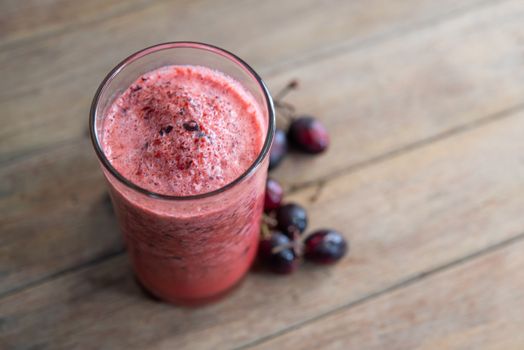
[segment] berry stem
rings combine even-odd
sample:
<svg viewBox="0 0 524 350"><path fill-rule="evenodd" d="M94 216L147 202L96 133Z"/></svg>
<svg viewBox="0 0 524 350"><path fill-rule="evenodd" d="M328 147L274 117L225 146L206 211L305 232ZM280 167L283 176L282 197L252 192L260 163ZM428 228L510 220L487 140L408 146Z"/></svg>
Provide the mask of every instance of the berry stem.
<svg viewBox="0 0 524 350"><path fill-rule="evenodd" d="M277 226L278 223L276 219L264 213L262 218L263 220L263 224L267 225L265 226L270 226L274 227Z"/></svg>
<svg viewBox="0 0 524 350"><path fill-rule="evenodd" d="M299 82L298 84L298 80L294 79L293 79L282 89L276 94L273 100L275 101L275 104L277 104L281 102L282 98L286 96L290 91L295 89L298 88Z"/></svg>
<svg viewBox="0 0 524 350"><path fill-rule="evenodd" d="M301 235L300 231L294 226L289 226L289 232L291 232L293 236L293 244L294 242L293 248L295 255L300 256L302 256L303 251L303 247Z"/></svg>
<svg viewBox="0 0 524 350"><path fill-rule="evenodd" d="M279 101L275 101L275 106L277 110L277 115L283 117L288 123L292 123L295 119L295 107L292 105L288 103Z"/></svg>
<svg viewBox="0 0 524 350"><path fill-rule="evenodd" d="M270 239L271 235L271 232L269 228L267 223L266 222L262 222L261 225L261 237L263 240L266 239Z"/></svg>
<svg viewBox="0 0 524 350"><path fill-rule="evenodd" d="M282 89L275 95L274 99L274 104L277 110L277 116L279 116L286 120L287 123L290 124L294 121L295 111L295 107L291 104L282 100L290 91L298 88L298 80L293 79Z"/></svg>
<svg viewBox="0 0 524 350"><path fill-rule="evenodd" d="M272 248L271 252L272 254L276 254L286 249L292 248L295 252L296 255L297 250L301 251L300 246L300 242L296 241L291 241L290 243L284 244L279 245L273 248Z"/></svg>

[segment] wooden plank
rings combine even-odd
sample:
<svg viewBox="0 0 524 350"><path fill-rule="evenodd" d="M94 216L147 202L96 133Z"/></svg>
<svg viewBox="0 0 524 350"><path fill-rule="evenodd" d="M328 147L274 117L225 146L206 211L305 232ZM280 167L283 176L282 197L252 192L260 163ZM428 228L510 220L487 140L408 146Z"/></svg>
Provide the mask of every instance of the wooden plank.
<svg viewBox="0 0 524 350"><path fill-rule="evenodd" d="M396 3L386 0L374 0L363 3L338 0L324 4L320 11L313 0L293 2L251 0L243 2L216 2L190 1L182 3L165 1L137 11L125 12L94 24L62 31L58 34L10 45L0 51L0 72L4 85L10 88L0 90L0 104L3 126L0 130L0 161L5 161L50 145L78 138L86 132L85 126L90 103L97 86L107 72L119 61L130 53L158 42L189 39L210 42L234 51L263 72L278 63L304 59L321 48L338 47L339 43L354 44L407 28L420 26L429 21L452 15L456 12L464 11L482 2L481 0L466 0L459 3L449 0L438 2L412 0ZM215 19L227 17L234 13L234 21L220 21ZM330 25L326 25L326 16L330 17Z"/></svg>
<svg viewBox="0 0 524 350"><path fill-rule="evenodd" d="M301 112L317 116L324 121L333 139L330 152L317 158L313 162L303 160L308 156L290 157L274 175L283 180L288 187L312 182L342 171L394 150L398 150L422 140L440 135L459 126L516 105L521 105L524 86L524 67L521 63L524 29L521 24L524 19L524 4L517 0L502 5L473 12L429 29L391 40L378 46L352 52L292 70L269 80L271 86L283 86L290 78L299 77L303 83L300 91L289 96L289 100L297 106Z"/></svg>
<svg viewBox="0 0 524 350"><path fill-rule="evenodd" d="M110 17L120 13L139 8L144 5L148 2L143 0L109 0L74 1L60 0L27 0L23 1L15 0L3 0L1 4L0 19L0 46L19 40L26 39L31 37L45 35L68 28Z"/></svg>
<svg viewBox="0 0 524 350"><path fill-rule="evenodd" d="M504 65L496 72L490 72L489 66L500 60L506 60L519 54L509 38L512 34L505 26L510 12L519 19L521 5L502 6L504 11L479 14L491 18L490 26L480 20L475 27L475 16L467 16L451 24L451 28L438 28L437 32L424 32L402 41L388 44L382 50L378 47L363 53L376 61L381 74L364 75L370 79L348 84L344 75L328 77L339 90L331 89L320 80L306 80L302 91L292 96L298 105L311 106L314 99L326 113L325 120L333 134L333 148L326 155L306 160L298 157L289 160L275 175L289 186L293 185L292 180L300 182L321 177L384 152L457 124L478 119L517 100L520 93L516 85L520 81L512 78L523 68L518 66L510 73ZM108 213L101 216L104 187L91 145L84 139L77 143L67 143L48 152L11 163L0 170L3 195L0 199L0 206L5 214L0 222L0 231L5 232L2 239L9 242L4 249L3 273L5 277L0 282L0 293L28 284L55 273L112 253L121 249L121 243ZM449 52L446 59L456 61L455 65L465 64L462 58L470 50L478 50L479 33L486 38L500 37L498 51L481 56L480 61L467 73L468 79L459 74L449 75L451 86L464 84L467 79L469 89L463 89L464 97L454 98L452 91L434 88L439 84L430 80L429 69L435 58L423 54L433 42L448 42L453 33L463 33L453 40L455 49ZM312 79L322 67L326 69L330 64L338 70L351 69L356 71L362 67L364 57L348 54L318 63L311 70L301 69L305 76ZM393 47L404 44L403 57L420 56L420 60L412 62L408 81L397 73L400 63L396 58L399 52ZM435 115L429 109L416 118L421 109L420 102L413 102L413 91L402 88L409 83L423 90L427 106L433 106ZM377 105L375 100L377 84L385 78L393 79L388 86L392 91L384 105ZM58 243L53 249L27 254L12 253L34 246L46 238ZM491 81L498 77L498 89L483 88L487 80L473 78L489 76ZM392 113L387 118L378 114L368 117L367 111L379 109L385 113ZM358 110L344 112L353 101L358 101ZM76 207L64 198L77 197ZM275 76L275 84L284 81L286 77ZM93 227L97 227L98 236L92 236ZM321 84L322 88L316 89L310 83ZM84 216L76 216L76 210L82 210ZM417 106L411 111L402 106ZM419 78L415 72L427 72ZM55 251L60 251L60 258L55 257ZM62 183L69 184L62 189L59 187ZM96 245L89 238L95 237ZM47 234L42 233L45 226ZM354 149L359 152L347 152Z"/></svg>
<svg viewBox="0 0 524 350"><path fill-rule="evenodd" d="M322 187L303 190L289 198L306 204L311 216L311 229L327 226L341 229L352 244L351 255L332 268L318 268L308 265L294 275L287 278L253 272L235 293L220 303L196 310L176 308L145 299L134 283L125 257L121 256L51 280L3 298L0 302L0 336L10 347L73 348L98 348L101 343L110 348L192 349L229 348L246 344L365 297L403 281L520 234L524 225L523 179L524 113L494 120L468 131L331 180Z"/></svg>
<svg viewBox="0 0 524 350"><path fill-rule="evenodd" d="M522 331L524 324L524 280L521 275L524 268L524 245L522 241L478 258L463 265L428 278L420 282L352 308L346 309L255 347L252 349L354 349L436 349L498 349L515 350L524 348L524 335Z"/></svg>
<svg viewBox="0 0 524 350"><path fill-rule="evenodd" d="M122 244L102 177L96 158L92 152L84 152L92 146L86 139L83 143L62 147L54 152L42 154L31 159L0 170L0 213L0 278L0 293L37 281L43 277L51 275L73 266L95 260L122 250Z"/></svg>

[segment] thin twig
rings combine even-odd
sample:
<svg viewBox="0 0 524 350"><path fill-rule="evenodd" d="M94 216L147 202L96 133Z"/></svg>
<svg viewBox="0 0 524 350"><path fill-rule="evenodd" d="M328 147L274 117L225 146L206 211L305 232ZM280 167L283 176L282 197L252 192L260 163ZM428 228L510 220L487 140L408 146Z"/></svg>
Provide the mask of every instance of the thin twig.
<svg viewBox="0 0 524 350"><path fill-rule="evenodd" d="M295 89L298 88L299 85L298 80L294 79L293 79L281 90L277 93L273 99L276 103L280 102L283 97L287 95L290 91Z"/></svg>

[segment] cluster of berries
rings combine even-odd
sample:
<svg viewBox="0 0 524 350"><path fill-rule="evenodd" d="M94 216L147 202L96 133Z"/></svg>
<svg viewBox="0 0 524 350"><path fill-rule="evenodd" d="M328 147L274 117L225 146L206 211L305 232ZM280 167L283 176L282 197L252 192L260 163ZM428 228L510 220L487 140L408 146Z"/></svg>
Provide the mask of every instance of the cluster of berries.
<svg viewBox="0 0 524 350"><path fill-rule="evenodd" d="M296 270L302 258L315 263L324 264L333 264L342 258L348 250L348 245L343 235L333 229L324 229L315 231L307 235L303 235L308 225L308 216L306 211L301 205L294 203L282 204L284 193L282 186L275 179L269 178L266 185L264 222L262 223L261 238L259 249L259 259L273 272L284 274L289 274ZM270 154L270 170L276 168L287 154L289 146L306 153L315 154L324 152L329 147L329 135L322 123L315 118L307 115L296 116L294 106L281 100L290 91L298 87L297 81L291 81L281 92L277 94L274 101L278 114L289 122L287 131L277 128Z"/></svg>

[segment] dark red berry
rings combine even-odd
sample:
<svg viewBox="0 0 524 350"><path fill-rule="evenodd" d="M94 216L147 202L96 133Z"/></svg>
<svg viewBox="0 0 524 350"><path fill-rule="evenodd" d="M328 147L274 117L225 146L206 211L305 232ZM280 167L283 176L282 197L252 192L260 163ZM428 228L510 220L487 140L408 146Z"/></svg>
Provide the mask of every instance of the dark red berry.
<svg viewBox="0 0 524 350"><path fill-rule="evenodd" d="M302 116L294 119L289 128L288 135L290 142L299 149L308 153L321 153L327 149L330 141L328 132L322 123L316 119L310 116Z"/></svg>
<svg viewBox="0 0 524 350"><path fill-rule="evenodd" d="M297 230L300 234L306 229L308 221L307 213L305 209L301 206L297 204L293 203L289 203L278 208L276 216L278 228L292 239L296 238L295 237L295 233Z"/></svg>
<svg viewBox="0 0 524 350"><path fill-rule="evenodd" d="M342 258L346 253L348 249L348 245L344 237L338 232L333 230L326 229L322 230L319 230L309 235L305 241L305 252L304 257L308 260L322 264L333 264Z"/></svg>
<svg viewBox="0 0 524 350"><path fill-rule="evenodd" d="M187 122L182 123L185 130L190 131L199 131L200 129L199 125L196 121L192 120L191 120Z"/></svg>
<svg viewBox="0 0 524 350"><path fill-rule="evenodd" d="M265 211L270 211L276 209L280 206L283 196L283 190L280 184L274 179L268 178L266 184L265 196L265 200L264 207Z"/></svg>
<svg viewBox="0 0 524 350"><path fill-rule="evenodd" d="M261 240L258 253L261 260L273 272L281 274L290 274L297 269L299 260L293 249L291 240L283 233L276 231L271 234L270 238Z"/></svg>
<svg viewBox="0 0 524 350"><path fill-rule="evenodd" d="M167 127L163 128L161 128L159 132L162 137L164 134L168 134L173 130L173 126L169 125Z"/></svg>
<svg viewBox="0 0 524 350"><path fill-rule="evenodd" d="M269 167L270 170L275 168L279 165L286 154L288 149L286 134L284 130L276 128L274 137L272 145L270 150Z"/></svg>
<svg viewBox="0 0 524 350"><path fill-rule="evenodd" d="M138 91L142 89L142 86L138 85L135 85L130 88L132 92L134 92Z"/></svg>

